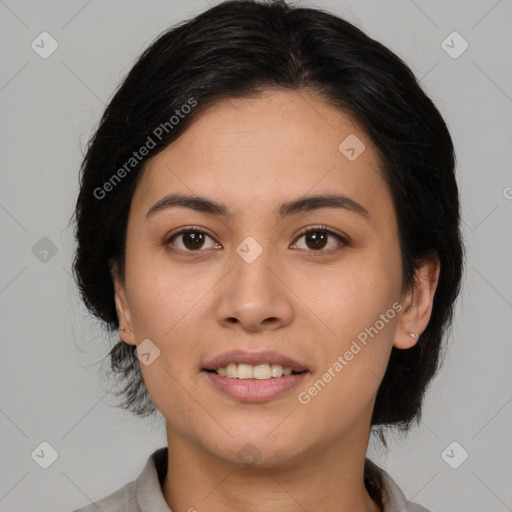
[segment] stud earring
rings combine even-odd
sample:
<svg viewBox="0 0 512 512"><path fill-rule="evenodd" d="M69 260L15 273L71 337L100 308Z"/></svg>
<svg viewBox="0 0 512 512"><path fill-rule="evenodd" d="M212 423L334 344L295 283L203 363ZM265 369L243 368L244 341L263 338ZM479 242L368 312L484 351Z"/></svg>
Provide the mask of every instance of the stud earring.
<svg viewBox="0 0 512 512"><path fill-rule="evenodd" d="M126 332L128 335L131 331L130 330L126 330L125 327L120 327L119 330L122 331L126 331Z"/></svg>
<svg viewBox="0 0 512 512"><path fill-rule="evenodd" d="M418 334L414 333L409 333L410 336L414 339L418 338Z"/></svg>

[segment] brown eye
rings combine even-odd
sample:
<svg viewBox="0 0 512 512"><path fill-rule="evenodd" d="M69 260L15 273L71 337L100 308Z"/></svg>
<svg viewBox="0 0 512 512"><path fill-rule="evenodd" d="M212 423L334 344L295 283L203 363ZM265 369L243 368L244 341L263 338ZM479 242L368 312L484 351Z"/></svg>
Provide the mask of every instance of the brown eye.
<svg viewBox="0 0 512 512"><path fill-rule="evenodd" d="M320 249L324 248L327 242L329 235L323 232L316 230L314 231L310 231L305 234L305 240L308 247L312 249Z"/></svg>
<svg viewBox="0 0 512 512"><path fill-rule="evenodd" d="M327 250L333 248L341 244L346 244L346 240L344 238L325 227L317 227L315 228L311 228L304 230L301 236L297 240L304 238L305 244L306 245L305 249L318 252L323 250L328 245L331 238L335 238L338 242L327 248ZM295 245L297 245L297 241Z"/></svg>
<svg viewBox="0 0 512 512"><path fill-rule="evenodd" d="M196 252L205 248L215 248L216 244L210 236L200 229L190 228L181 231L171 236L167 243L174 245L179 250L186 252ZM214 243L209 247L205 247L205 243L210 240Z"/></svg>

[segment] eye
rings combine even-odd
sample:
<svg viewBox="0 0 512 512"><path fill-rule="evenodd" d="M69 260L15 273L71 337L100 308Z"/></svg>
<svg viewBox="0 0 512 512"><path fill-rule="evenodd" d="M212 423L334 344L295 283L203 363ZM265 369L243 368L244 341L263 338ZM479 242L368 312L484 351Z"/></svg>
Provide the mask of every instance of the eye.
<svg viewBox="0 0 512 512"><path fill-rule="evenodd" d="M216 243L205 231L195 226L191 226L173 234L166 240L166 244L173 244L177 250L183 252L197 252L202 249L215 248L221 248L220 244ZM209 247L205 247L205 243L209 238L213 243ZM181 242L181 246L175 243L175 240Z"/></svg>
<svg viewBox="0 0 512 512"><path fill-rule="evenodd" d="M325 226L319 226L317 227L307 228L301 231L301 235L297 240L304 238L306 245L305 250L310 250L316 252L330 252L330 249L336 249L336 247L342 244L347 246L347 242L345 238L329 229ZM338 240L338 243L322 251L329 244L329 238L334 238ZM298 245L296 241L294 245Z"/></svg>
<svg viewBox="0 0 512 512"><path fill-rule="evenodd" d="M200 252L201 249L219 249L223 247L217 242L201 228L194 226L190 226L173 234L165 240L165 245L172 245L171 250L183 253ZM306 246L301 248L312 252L331 252L331 249L335 249L340 245L348 245L345 238L329 229L325 226L317 226L319 227L306 228L302 230L292 247L297 247L299 239L304 238ZM339 242L328 247L330 239L334 238ZM210 246L206 243L210 239Z"/></svg>

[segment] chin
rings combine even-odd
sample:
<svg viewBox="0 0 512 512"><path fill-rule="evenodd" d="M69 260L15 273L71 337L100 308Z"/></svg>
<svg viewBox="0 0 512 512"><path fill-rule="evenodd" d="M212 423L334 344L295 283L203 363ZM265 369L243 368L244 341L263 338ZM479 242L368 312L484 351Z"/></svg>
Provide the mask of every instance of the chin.
<svg viewBox="0 0 512 512"><path fill-rule="evenodd" d="M301 454L303 447L291 436L289 431L282 430L282 436L267 437L271 429L243 434L239 433L232 438L228 435L211 447L212 437L208 439L205 447L211 454L229 464L233 464L243 468L266 469L282 468L294 465L297 458Z"/></svg>

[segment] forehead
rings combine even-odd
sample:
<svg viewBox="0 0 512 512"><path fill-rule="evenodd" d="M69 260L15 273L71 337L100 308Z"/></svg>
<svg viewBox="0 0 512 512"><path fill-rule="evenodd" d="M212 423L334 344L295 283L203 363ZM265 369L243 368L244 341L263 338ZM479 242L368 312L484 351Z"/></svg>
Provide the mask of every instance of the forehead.
<svg viewBox="0 0 512 512"><path fill-rule="evenodd" d="M390 199L380 170L381 164L377 149L363 130L347 113L335 108L315 93L300 91L267 91L257 98L233 98L219 101L201 112L180 136L165 149L147 162L133 200L135 207L148 208L167 193L175 191L225 198L237 208L254 208L258 205L268 209L270 203L311 193L329 193L338 192L353 196L358 202L366 203Z"/></svg>

